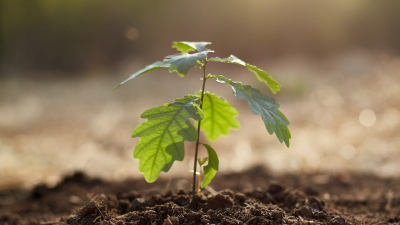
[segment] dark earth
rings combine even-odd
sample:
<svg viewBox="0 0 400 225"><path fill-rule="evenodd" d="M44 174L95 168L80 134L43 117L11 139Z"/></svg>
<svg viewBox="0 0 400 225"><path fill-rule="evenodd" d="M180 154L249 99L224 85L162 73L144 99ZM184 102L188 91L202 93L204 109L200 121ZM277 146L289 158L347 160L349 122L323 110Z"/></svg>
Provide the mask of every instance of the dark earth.
<svg viewBox="0 0 400 225"><path fill-rule="evenodd" d="M252 224L325 224L334 225L357 224L400 224L400 178L382 178L365 174L316 174L289 174L277 175L260 166L256 166L249 170L239 173L217 175L209 187L205 189L191 202L190 184L184 189L176 188L178 183L183 180L189 183L186 179L178 178L167 180L158 180L150 185L143 179L127 180L123 182L109 182L87 177L85 174L78 172L65 178L58 186L50 188L40 184L32 190L15 189L0 192L0 224L113 224L117 225L130 224L155 224L166 225L189 224L225 224L229 225Z"/></svg>

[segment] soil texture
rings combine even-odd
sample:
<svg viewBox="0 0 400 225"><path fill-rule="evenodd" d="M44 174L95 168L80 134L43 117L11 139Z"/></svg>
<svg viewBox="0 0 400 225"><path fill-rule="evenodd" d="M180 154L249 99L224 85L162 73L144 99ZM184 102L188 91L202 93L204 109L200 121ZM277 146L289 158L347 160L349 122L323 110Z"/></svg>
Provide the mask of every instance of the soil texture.
<svg viewBox="0 0 400 225"><path fill-rule="evenodd" d="M370 175L358 174L297 174L274 175L262 167L255 167L242 173L226 174L219 174L208 188L204 189L192 202L191 195L190 180L179 178L167 180L159 180L149 185L144 179L130 180L122 182L110 182L89 178L79 172L67 177L56 187L50 188L42 184L29 191L19 189L0 191L0 224L69 224L73 225L94 224L113 224L117 225L132 224L156 224L160 225L197 224L255 225L260 224L323 224L334 225L357 224L400 224L400 179L390 178L385 179Z"/></svg>

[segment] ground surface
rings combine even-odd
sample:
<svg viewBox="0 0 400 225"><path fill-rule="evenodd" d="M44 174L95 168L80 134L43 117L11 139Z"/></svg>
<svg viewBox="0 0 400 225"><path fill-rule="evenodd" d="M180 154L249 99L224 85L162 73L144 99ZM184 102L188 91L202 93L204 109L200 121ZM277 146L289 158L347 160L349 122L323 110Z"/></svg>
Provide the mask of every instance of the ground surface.
<svg viewBox="0 0 400 225"><path fill-rule="evenodd" d="M280 110L285 114L291 123L289 127L292 135L290 149L279 142L274 135L269 135L259 115L252 114L246 102L233 96L230 87L209 80L206 89L224 97L238 109L241 128L231 132L230 136L221 138L210 145L217 151L220 161L220 172L239 172L257 164L263 164L275 171L284 173L299 172L335 172L356 171L386 177L400 176L400 140L398 136L400 129L400 58L381 54L371 54L364 52L351 51L333 58L319 60L300 57L271 62L271 61L250 62L267 71L282 84L281 90L275 96L253 74L239 66L220 64L209 64L209 73L220 74L260 89L260 91L277 99L281 106ZM110 94L112 89L129 75L150 62L131 61L127 67L111 74L94 73L79 77L51 75L47 77L19 76L15 74L0 81L0 190L18 186L32 187L42 182L52 186L61 181L63 175L80 169L89 175L115 181L122 181L126 178L143 178L137 169L138 161L131 156L138 139L129 137L135 127L145 121L139 117L146 110L199 90L201 86L201 70L191 70L185 79L161 69L136 78L121 87L115 93ZM183 171L189 171L193 161L194 143L187 143L185 161L175 163L168 174L160 173L161 178L167 179L171 175L181 175ZM200 148L199 157L206 157L206 149Z"/></svg>
<svg viewBox="0 0 400 225"><path fill-rule="evenodd" d="M333 225L356 224L400 224L400 179L383 179L368 175L324 174L309 174L276 176L262 167L255 167L242 173L219 175L212 183L211 187L205 190L191 203L189 179L182 179L159 180L152 184L148 184L142 179L125 181L121 183L104 182L98 179L90 179L81 173L77 173L64 179L57 187L49 188L40 184L31 192L20 190L12 190L0 193L0 224L139 224L279 224L329 224Z"/></svg>

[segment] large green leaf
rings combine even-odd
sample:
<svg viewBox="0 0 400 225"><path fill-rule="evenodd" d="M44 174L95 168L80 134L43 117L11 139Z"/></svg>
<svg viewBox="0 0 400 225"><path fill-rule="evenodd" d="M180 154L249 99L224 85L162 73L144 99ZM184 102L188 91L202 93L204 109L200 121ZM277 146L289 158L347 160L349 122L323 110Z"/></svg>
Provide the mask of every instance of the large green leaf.
<svg viewBox="0 0 400 225"><path fill-rule="evenodd" d="M238 122L235 117L239 114L235 108L231 104L225 100L213 94L206 92L204 95L203 104L202 108L205 114L205 119L201 123L201 130L203 130L206 136L209 140L214 141L218 139L222 134L228 135L230 128L238 129L240 126Z"/></svg>
<svg viewBox="0 0 400 225"><path fill-rule="evenodd" d="M289 140L291 136L290 132L287 126L290 124L284 114L278 110L280 106L274 99L261 93L258 89L253 88L248 85L243 85L239 82L235 82L220 75L209 75L209 77L214 78L219 82L229 84L232 88L233 93L236 97L240 98L244 98L248 103L251 109L254 114L260 114L268 131L272 135L274 132L281 143L284 141L288 148L289 146Z"/></svg>
<svg viewBox="0 0 400 225"><path fill-rule="evenodd" d="M211 44L211 42L189 42L183 41L179 42L173 42L172 48L177 48L177 50L182 52L183 53L187 53L191 51L197 50L198 52L209 51L205 46Z"/></svg>
<svg viewBox="0 0 400 225"><path fill-rule="evenodd" d="M195 66L198 65L198 60L202 60L207 58L207 54L208 52L204 51L206 52L202 52L191 54L186 53L182 54L178 54L165 57L167 58L163 61L164 64L168 64L169 66L169 72L171 73L175 71L181 76L184 77L187 73L190 68Z"/></svg>
<svg viewBox="0 0 400 225"><path fill-rule="evenodd" d="M115 88L114 88L112 92L113 92L122 85L128 81L140 75L148 72L154 70L164 67L169 67L169 64L165 64L164 62L158 61L154 63L147 66L141 70L133 74L128 78L122 82Z"/></svg>
<svg viewBox="0 0 400 225"><path fill-rule="evenodd" d="M172 103L167 103L160 107L155 107L144 112L140 117L149 119L136 127L132 134L132 137L140 137L139 142L135 148L133 156L139 160L139 171L143 173L147 182L152 182L156 180L161 171L167 172L170 168L175 160L183 161L184 155L184 141L197 141L197 133L195 128L189 121L190 118L199 121L204 119L204 113L197 105L201 102L197 96L188 95L181 99L177 99Z"/></svg>
<svg viewBox="0 0 400 225"><path fill-rule="evenodd" d="M208 158L208 162L207 166L204 167L204 178L201 184L201 186L202 188L208 185L212 180L215 176L217 171L218 171L219 165L219 160L217 155L215 151L210 145L201 143L206 147L209 156Z"/></svg>
<svg viewBox="0 0 400 225"><path fill-rule="evenodd" d="M217 57L208 59L208 61L220 62L237 64L245 67L249 70L255 73L258 79L261 81L265 82L274 94L276 94L276 92L280 90L280 84L272 78L269 74L262 70L241 60L232 54L230 57L225 58L221 58Z"/></svg>

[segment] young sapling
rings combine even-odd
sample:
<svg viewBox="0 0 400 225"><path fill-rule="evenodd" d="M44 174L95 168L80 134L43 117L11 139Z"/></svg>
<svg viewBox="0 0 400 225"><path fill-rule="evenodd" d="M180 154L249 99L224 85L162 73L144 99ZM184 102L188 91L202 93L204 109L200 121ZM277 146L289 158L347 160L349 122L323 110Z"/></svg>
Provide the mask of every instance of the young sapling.
<svg viewBox="0 0 400 225"><path fill-rule="evenodd" d="M198 94L188 95L161 106L146 110L140 117L148 119L135 128L132 134L132 138L139 137L139 141L134 150L133 157L139 159L139 171L143 173L147 182L154 182L161 171L168 172L175 160L182 161L185 154L184 141L196 142L194 162L192 194L193 200L196 193L196 172L197 163L201 166L208 162L204 169L204 178L201 183L201 172L199 172L199 186L204 187L211 182L219 168L219 161L216 152L210 145L201 143L199 139L200 129L204 132L207 139L214 142L222 135L229 135L230 129L239 129L239 123L236 119L238 112L230 103L214 94L205 91L205 84L208 79L213 79L220 83L230 85L234 96L245 99L254 115L260 114L269 134L275 133L279 141L289 147L290 132L288 128L289 122L283 113L278 110L279 104L272 98L263 94L258 90L248 85L244 85L240 82L235 82L221 75L206 75L206 67L208 63L213 62L231 63L245 67L256 75L261 82L265 82L274 94L279 90L280 84L264 71L239 59L235 55L225 58L214 57L207 58L208 54L215 52L205 47L211 42L174 42L172 46L182 53L166 56L163 61L158 61L135 73L118 85L113 91L128 81L138 76L156 69L169 68L170 73L174 72L183 77L187 74L190 68L198 66L203 70L202 89ZM198 158L198 151L200 143L207 149L208 157L202 160ZM197 129L191 124L190 119L197 121ZM197 51L194 53L188 52Z"/></svg>

